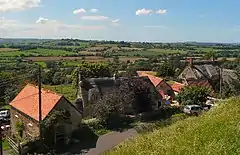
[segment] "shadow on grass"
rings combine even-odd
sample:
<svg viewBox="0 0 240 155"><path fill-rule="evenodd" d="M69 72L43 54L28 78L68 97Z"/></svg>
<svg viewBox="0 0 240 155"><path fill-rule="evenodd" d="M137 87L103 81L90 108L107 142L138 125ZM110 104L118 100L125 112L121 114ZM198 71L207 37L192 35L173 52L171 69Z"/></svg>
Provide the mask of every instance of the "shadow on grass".
<svg viewBox="0 0 240 155"><path fill-rule="evenodd" d="M137 120L134 118L133 118L126 116L113 116L108 119L106 121L104 125L108 130L116 131L120 131L121 132L128 129L132 128L134 127L133 123Z"/></svg>
<svg viewBox="0 0 240 155"><path fill-rule="evenodd" d="M49 146L40 144L38 145L37 149L34 150L28 153L32 154L36 153L39 154L64 154L68 155L76 154L80 154L84 153L90 149L96 147L96 142L97 144L98 137L87 125L83 125L82 127L75 131L73 133L68 144L65 144L63 139L58 139L56 143L55 147L49 148Z"/></svg>
<svg viewBox="0 0 240 155"><path fill-rule="evenodd" d="M65 153L70 154L78 154L83 153L88 150L92 148L95 148L96 146L97 141L99 137L86 125L83 125L80 129L76 130L72 135L72 137L70 143L67 145L62 144L64 143L59 142L56 148L56 153L59 154Z"/></svg>

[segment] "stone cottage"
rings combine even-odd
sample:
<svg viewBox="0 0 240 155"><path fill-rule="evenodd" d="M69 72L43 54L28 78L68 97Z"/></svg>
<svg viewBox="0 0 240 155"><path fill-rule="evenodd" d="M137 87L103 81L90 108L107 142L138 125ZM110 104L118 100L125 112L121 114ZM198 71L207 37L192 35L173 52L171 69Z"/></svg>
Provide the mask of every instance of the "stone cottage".
<svg viewBox="0 0 240 155"><path fill-rule="evenodd" d="M192 57L191 59L190 57L189 62L184 69L180 74L178 77L179 79L183 81L184 84L189 85L198 85L202 86L207 87L214 90L215 91L219 91L220 87L220 79L222 70L219 62L214 60L214 59L210 61L208 60L199 60L193 61Z"/></svg>
<svg viewBox="0 0 240 155"><path fill-rule="evenodd" d="M221 88L219 87L227 86L225 85L230 86L232 81L232 80L237 79L237 75L235 71L222 68L220 62L213 59L211 60L197 60L193 61L192 57L191 59L190 57L189 62L178 77L185 85L194 85L206 87L210 89L212 91L219 92Z"/></svg>
<svg viewBox="0 0 240 155"><path fill-rule="evenodd" d="M130 79L128 78L135 79L141 79L145 81L150 84L151 88L151 92L156 94L158 95L153 96L152 100L154 101L152 106L155 108L158 106L158 101L161 96L157 93L155 88L152 84L148 77L137 77L139 76L133 77L117 77L115 74L114 77L93 78L85 79L80 76L82 75L79 75L80 79L79 80L79 84L78 99L76 100L76 104L83 104L81 105L77 105L75 106L84 108L84 111L86 111L87 105L92 105L96 103L101 97L119 86L121 81Z"/></svg>
<svg viewBox="0 0 240 155"><path fill-rule="evenodd" d="M10 104L11 122L11 131L12 135L17 135L17 123L21 122L24 126L22 134L23 138L34 138L39 137L40 130L39 125L41 121L39 121L39 98L38 87L30 84L27 84L16 97L12 100ZM79 127L81 121L82 115L80 111L74 106L63 96L54 92L48 90L42 89L41 93L42 95L42 105L41 109L42 113L42 121L48 120L55 110L65 110L69 112L69 123L61 122L57 122L56 125L57 128L61 128L63 136L69 136L73 131Z"/></svg>

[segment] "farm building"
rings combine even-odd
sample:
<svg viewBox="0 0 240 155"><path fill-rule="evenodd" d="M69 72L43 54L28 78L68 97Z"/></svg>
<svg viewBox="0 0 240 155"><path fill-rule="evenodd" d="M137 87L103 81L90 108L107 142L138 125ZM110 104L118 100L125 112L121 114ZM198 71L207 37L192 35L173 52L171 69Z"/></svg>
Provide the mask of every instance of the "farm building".
<svg viewBox="0 0 240 155"><path fill-rule="evenodd" d="M69 136L75 129L77 129L80 124L82 116L81 112L76 108L63 96L54 92L47 90L42 89L41 93L42 95L42 105L41 109L42 113L42 121L39 121L39 100L38 87L30 84L27 84L16 97L12 100L10 104L11 122L11 132L14 137L18 134L19 123L23 125L23 129L21 137L24 138L34 138L39 137L40 131L40 122L49 120L52 115L57 111L64 111L68 113L68 117L69 121L66 122L59 119L54 125L57 132L58 131L59 135L65 136Z"/></svg>

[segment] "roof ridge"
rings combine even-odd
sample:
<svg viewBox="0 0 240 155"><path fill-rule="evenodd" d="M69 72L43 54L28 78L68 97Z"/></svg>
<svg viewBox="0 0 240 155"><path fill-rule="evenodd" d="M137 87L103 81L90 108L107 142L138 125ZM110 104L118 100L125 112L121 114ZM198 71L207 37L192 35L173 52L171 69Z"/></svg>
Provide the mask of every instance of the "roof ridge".
<svg viewBox="0 0 240 155"><path fill-rule="evenodd" d="M51 90L45 88L41 88L43 94L43 91L47 93L51 93L59 96L63 96L63 95ZM35 84L28 83L26 86L28 85L36 88L37 90L38 88L38 86L34 85Z"/></svg>

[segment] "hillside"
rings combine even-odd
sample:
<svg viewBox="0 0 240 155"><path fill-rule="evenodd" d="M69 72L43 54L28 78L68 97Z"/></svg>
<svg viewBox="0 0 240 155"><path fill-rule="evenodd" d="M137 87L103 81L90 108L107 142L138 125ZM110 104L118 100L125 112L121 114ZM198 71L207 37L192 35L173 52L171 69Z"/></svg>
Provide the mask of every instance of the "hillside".
<svg viewBox="0 0 240 155"><path fill-rule="evenodd" d="M106 153L112 155L146 155L150 154L163 155L175 155L179 154L184 155L207 155L205 154L214 155L222 155L224 154L229 155L240 154L240 105L240 98L233 98L223 102L219 106L205 114L199 117L194 117L186 119L187 120L180 121L173 125L147 134L138 136L136 139L127 142L118 147L112 152Z"/></svg>

